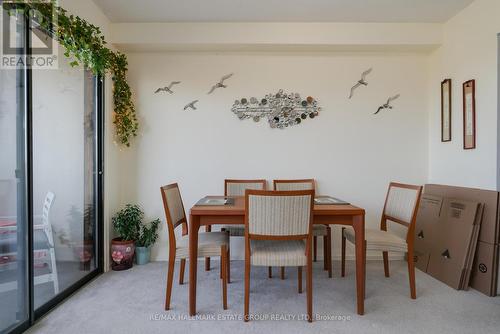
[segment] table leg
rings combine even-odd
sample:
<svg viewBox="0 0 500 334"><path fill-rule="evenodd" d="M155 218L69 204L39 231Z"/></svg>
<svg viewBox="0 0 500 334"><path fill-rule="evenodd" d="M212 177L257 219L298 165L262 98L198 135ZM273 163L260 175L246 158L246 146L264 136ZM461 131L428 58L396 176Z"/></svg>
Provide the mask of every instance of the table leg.
<svg viewBox="0 0 500 334"><path fill-rule="evenodd" d="M355 235L356 272L357 300L357 312L360 316L364 314L365 283L365 266L366 264L365 259L366 255L365 244L365 228L364 215L361 215L353 217L353 226Z"/></svg>
<svg viewBox="0 0 500 334"><path fill-rule="evenodd" d="M190 316L194 316L196 313L196 296L197 274L198 245L198 233L200 225L200 220L199 216L190 215L189 236L189 312Z"/></svg>

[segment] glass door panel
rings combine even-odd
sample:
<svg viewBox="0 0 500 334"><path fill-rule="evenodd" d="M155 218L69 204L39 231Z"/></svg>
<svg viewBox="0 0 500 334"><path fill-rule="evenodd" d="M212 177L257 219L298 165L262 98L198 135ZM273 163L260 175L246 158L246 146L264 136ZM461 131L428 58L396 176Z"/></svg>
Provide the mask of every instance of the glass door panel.
<svg viewBox="0 0 500 334"><path fill-rule="evenodd" d="M62 291L75 284L97 268L96 257L96 227L96 172L97 168L96 149L96 124L95 81L93 75L82 67L70 67L70 61L61 56L57 70L33 69L32 76L33 126L33 195L34 251L34 310L50 301ZM65 52L60 48L59 55Z"/></svg>
<svg viewBox="0 0 500 334"><path fill-rule="evenodd" d="M28 271L28 239L26 201L26 175L25 162L26 146L25 73L24 69L1 69L0 74L0 311L0 333L7 332L28 321L29 317ZM15 46L21 53L23 48L24 34L23 20L21 16L17 21L12 19L11 32L11 41L14 40Z"/></svg>

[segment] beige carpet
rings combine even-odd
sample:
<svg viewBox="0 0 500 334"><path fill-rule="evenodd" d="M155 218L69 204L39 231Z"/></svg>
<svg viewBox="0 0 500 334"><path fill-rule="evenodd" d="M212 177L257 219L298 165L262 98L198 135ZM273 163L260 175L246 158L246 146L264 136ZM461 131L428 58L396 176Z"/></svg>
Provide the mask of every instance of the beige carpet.
<svg viewBox="0 0 500 334"><path fill-rule="evenodd" d="M29 332L34 333L185 333L271 333L275 334L316 333L500 333L500 297L491 298L474 291L456 291L417 270L417 300L410 300L406 264L400 261L391 261L391 277L385 279L381 262L367 262L366 315L358 316L355 311L355 296L353 263L348 263L348 275L344 279L339 276L339 263L334 263L334 279L328 279L319 262L315 264L313 310L319 320L309 323L301 319L306 309L306 296L297 294L297 284L296 269L287 269L287 278L283 281L278 278L267 279L267 268L253 267L251 289L250 311L258 320L245 323L239 320L243 311L243 261L232 261L232 282L228 287L229 307L227 311L222 311L218 263L213 261L214 270L204 272L202 262L199 263L198 286L198 318L187 317L188 285L179 286L176 265L176 279L173 289L172 310L168 312L163 311L166 262L158 262L136 267L126 272L111 272L100 276L38 322Z"/></svg>

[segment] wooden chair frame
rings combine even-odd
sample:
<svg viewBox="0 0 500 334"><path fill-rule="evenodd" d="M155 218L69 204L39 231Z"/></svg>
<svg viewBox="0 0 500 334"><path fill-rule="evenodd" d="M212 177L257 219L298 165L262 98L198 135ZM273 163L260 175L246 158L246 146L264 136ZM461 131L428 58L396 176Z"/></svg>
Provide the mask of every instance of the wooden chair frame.
<svg viewBox="0 0 500 334"><path fill-rule="evenodd" d="M160 188L166 218L169 240L169 257L167 278L165 304L165 311L170 309L171 294L173 282L174 271L176 256L176 245L175 228L182 224L182 236L188 235L188 226L184 206L178 185L177 183L173 183ZM230 269L229 264L229 247L223 245L220 252L221 262L220 270L221 270L222 289L223 309L227 309L227 283L228 273ZM180 200L182 206L183 218L175 222L172 219L165 191L174 188L178 188ZM184 282L184 276L186 261L186 259L180 259L179 283L181 286Z"/></svg>
<svg viewBox="0 0 500 334"><path fill-rule="evenodd" d="M332 268L333 270L332 261L332 252L331 250L332 246L331 229L329 225L325 225L327 230L327 235L323 236L323 254L324 270L327 271L330 278L332 277ZM273 189L277 191L277 184L282 183L311 183L312 189L316 190L316 184L315 179L273 179ZM313 262L317 262L317 236L313 236ZM285 269L281 267L281 279L285 279ZM271 279L272 275L272 268L268 268L269 273L268 274Z"/></svg>
<svg viewBox="0 0 500 334"><path fill-rule="evenodd" d="M406 241L407 245L407 259L411 299L416 299L415 273L414 252L414 243L416 219L423 186L412 185L392 182L389 185L386 195L383 211L380 223L380 230L387 231L387 221L391 221L407 227ZM391 187L417 190L417 199L412 210L411 220L408 222L399 219L386 214L387 203L389 198ZM342 228L342 240L341 275L343 278L345 275L345 258L346 238L344 234L345 228ZM389 268L388 251L382 251L383 256L384 270L385 277L389 277Z"/></svg>
<svg viewBox="0 0 500 334"><path fill-rule="evenodd" d="M246 190L245 195L245 283L244 306L244 320L246 323L249 319L250 270L251 272L250 251L250 240L306 240L306 254L307 259L306 270L306 284L308 321L312 323L312 251L311 253L312 243L313 209L314 205L314 190L292 191L277 191L255 190ZM298 196L311 195L309 231L309 234L299 235L281 236L253 234L249 233L249 195L266 196ZM302 293L302 267L298 267L298 292Z"/></svg>

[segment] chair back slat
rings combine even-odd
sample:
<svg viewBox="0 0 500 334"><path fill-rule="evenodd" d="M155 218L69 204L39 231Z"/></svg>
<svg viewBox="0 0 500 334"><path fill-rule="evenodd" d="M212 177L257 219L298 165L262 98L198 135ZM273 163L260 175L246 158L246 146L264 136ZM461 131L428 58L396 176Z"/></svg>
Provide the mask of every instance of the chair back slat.
<svg viewBox="0 0 500 334"><path fill-rule="evenodd" d="M46 195L43 206L42 211L42 223L43 225L47 225L49 224L49 220L50 210L52 206L55 196L54 192L49 191Z"/></svg>
<svg viewBox="0 0 500 334"><path fill-rule="evenodd" d="M410 225L414 221L422 188L421 186L417 186L395 183L391 183L388 191L384 208L384 216L388 219L404 225Z"/></svg>
<svg viewBox="0 0 500 334"><path fill-rule="evenodd" d="M311 229L313 200L314 200L314 190L292 191L266 191L246 190L246 229L249 235L254 235L275 237L294 236L301 236L308 235Z"/></svg>
<svg viewBox="0 0 500 334"><path fill-rule="evenodd" d="M183 226L183 234L187 234L187 222L184 207L180 193L177 183L174 183L161 187L161 191L165 213L169 235L170 243L175 242L175 236L174 231L176 227L182 224Z"/></svg>
<svg viewBox="0 0 500 334"><path fill-rule="evenodd" d="M245 189L256 190L266 190L266 180L261 179L257 180L243 180L225 179L225 196L245 196Z"/></svg>
<svg viewBox="0 0 500 334"><path fill-rule="evenodd" d="M285 191L308 190L314 190L315 188L315 180L313 179L299 179L295 180L273 180L274 190L281 191Z"/></svg>

